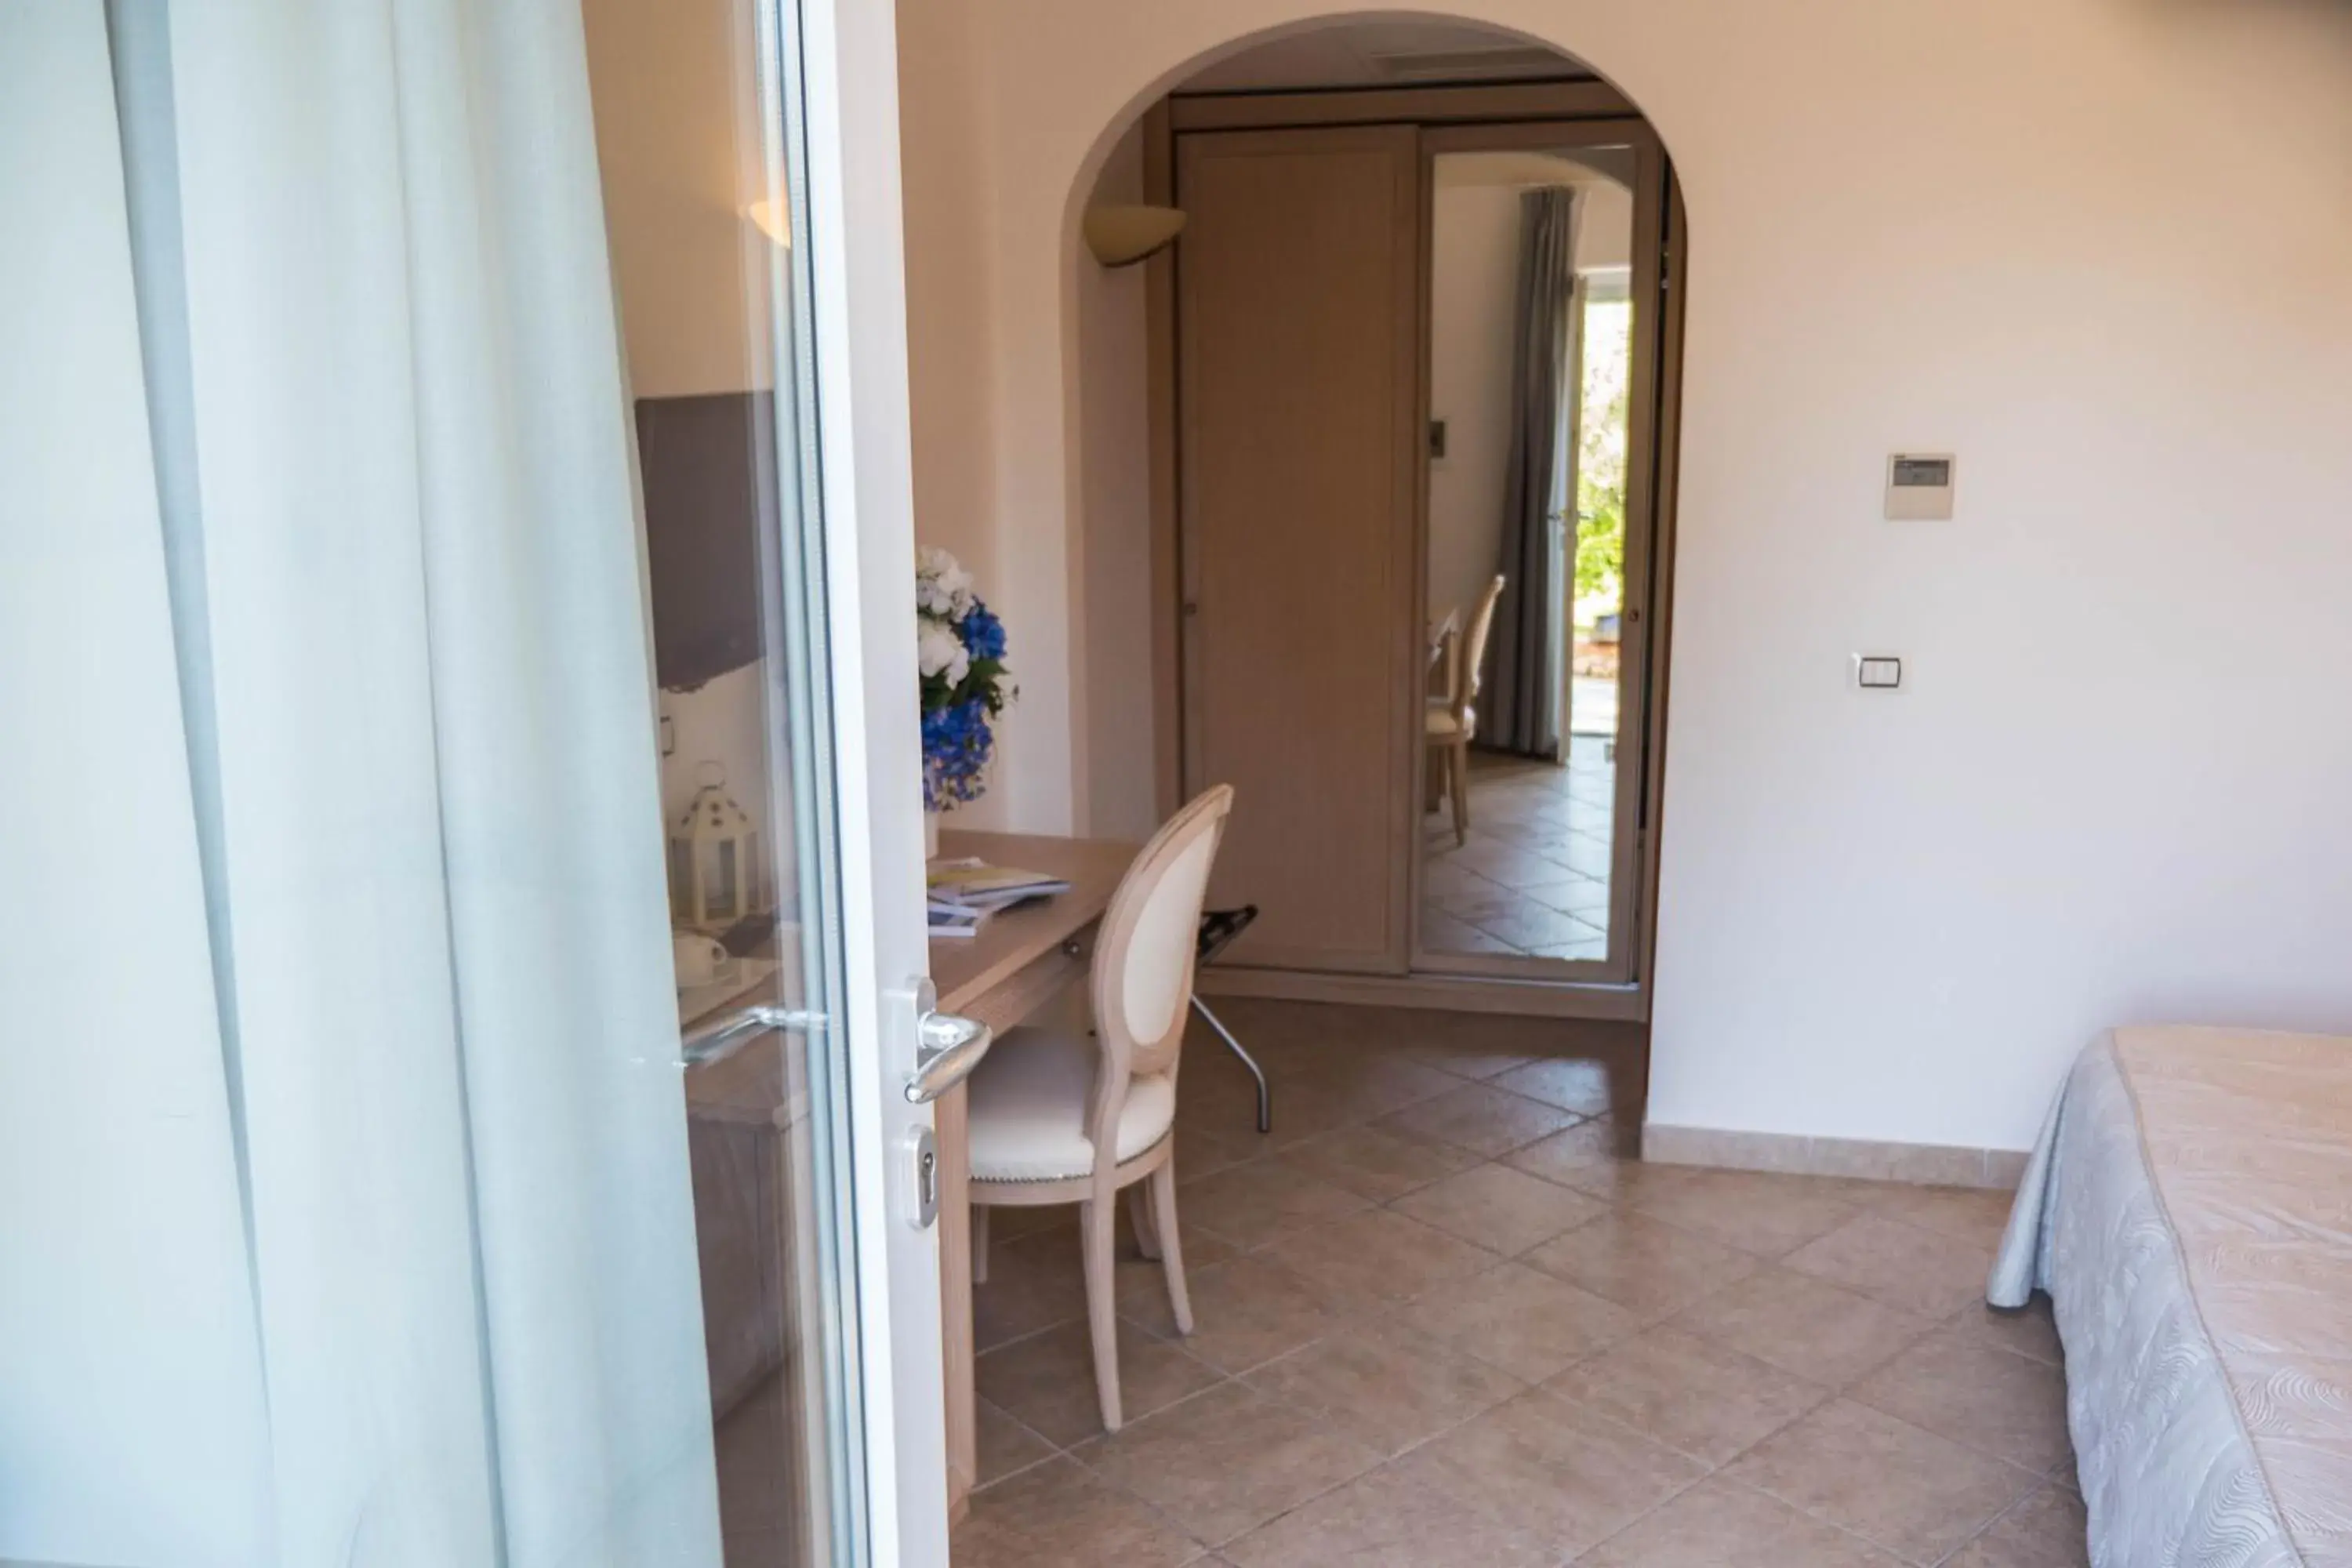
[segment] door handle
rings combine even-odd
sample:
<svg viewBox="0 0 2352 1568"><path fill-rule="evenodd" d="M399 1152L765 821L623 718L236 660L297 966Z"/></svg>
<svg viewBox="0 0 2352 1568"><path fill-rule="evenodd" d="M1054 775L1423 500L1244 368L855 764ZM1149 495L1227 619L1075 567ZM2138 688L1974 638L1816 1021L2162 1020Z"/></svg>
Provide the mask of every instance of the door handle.
<svg viewBox="0 0 2352 1568"><path fill-rule="evenodd" d="M916 1068L906 1083L905 1095L910 1104L930 1103L962 1082L977 1066L992 1044L992 1031L988 1025L968 1017L936 1011L936 989L928 978L919 984L916 994L918 1044Z"/></svg>
<svg viewBox="0 0 2352 1568"><path fill-rule="evenodd" d="M824 1015L772 1005L757 1005L707 1023L683 1034L680 1040L680 1056L683 1066L701 1066L723 1060L757 1035L772 1030L794 1030L811 1034L823 1026Z"/></svg>

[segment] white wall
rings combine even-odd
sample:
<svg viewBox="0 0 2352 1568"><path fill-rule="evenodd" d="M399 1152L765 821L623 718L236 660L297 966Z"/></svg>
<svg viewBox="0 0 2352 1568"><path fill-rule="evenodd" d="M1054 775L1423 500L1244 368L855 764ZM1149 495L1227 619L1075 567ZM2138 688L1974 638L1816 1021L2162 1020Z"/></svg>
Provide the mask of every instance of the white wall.
<svg viewBox="0 0 2352 1568"><path fill-rule="evenodd" d="M898 9L903 146L924 150L903 157L913 437L922 458L915 474L918 539L954 552L976 574L982 595L1001 599L995 567L994 401L987 390L994 362L992 318L981 307L993 256L991 165L978 139L987 116L979 95L986 85L973 61L975 7L942 0L905 0Z"/></svg>
<svg viewBox="0 0 2352 1568"><path fill-rule="evenodd" d="M2351 1029L2352 713L2352 19L2338 6L2009 0L1937 7L1841 0L1764 8L1688 0L1464 0L1457 9L1552 42L1597 65L1643 106L1680 165L1692 214L1680 552L1651 1116L1669 1124L2022 1147L2067 1058L2095 1027L2119 1018L2230 1019ZM1028 638L1022 762L1004 777L1006 817L1045 830L1075 821L1072 676L1053 628L1081 621L1073 579L1076 209L1118 131L1192 60L1254 29L1314 14L1308 0L1207 0L1175 7L1085 0L999 0L981 24L908 0L906 33L969 26L970 116L908 131L908 169L975 159L989 207L982 256L914 272L918 321L978 312L992 337L984 367L916 349L920 399L987 421L994 487L972 491L1016 638ZM1959 520L1896 528L1876 521L1885 455L1905 446L1958 451ZM1867 701L1844 688L1845 656L1864 647L1908 655L1916 689ZM936 460L919 426L919 476Z"/></svg>
<svg viewBox="0 0 2352 1568"><path fill-rule="evenodd" d="M1082 507L1079 528L1082 616L1084 811L1075 821L1084 832L1137 839L1148 838L1160 824L1155 774L1148 395L1149 350L1144 267L1105 269L1087 258L1077 268L1081 447ZM1143 158L1139 126L1118 142L1092 193L1091 202L1132 203L1143 200Z"/></svg>
<svg viewBox="0 0 2352 1568"><path fill-rule="evenodd" d="M1603 179L1581 182L1582 203L1576 245L1576 266L1581 274L1610 268L1629 268L1631 260L1633 209L1632 193L1626 185Z"/></svg>
<svg viewBox="0 0 2352 1568"><path fill-rule="evenodd" d="M1428 614L1433 618L1458 607L1465 616L1497 570L1511 441L1515 310L1521 226L1521 187L1506 184L1441 184L1433 190L1431 261L1431 416L1447 425L1447 454L1429 464Z"/></svg>
<svg viewBox="0 0 2352 1568"><path fill-rule="evenodd" d="M755 88L749 70L757 57L750 8L742 0L582 0L603 191L620 292L633 396L643 398L741 391L770 384L764 308L767 240L744 216L744 209L766 195Z"/></svg>
<svg viewBox="0 0 2352 1568"><path fill-rule="evenodd" d="M954 0L901 0L898 9L902 145L924 151L903 159L909 363L918 542L950 550L974 573L977 590L1007 624L1007 663L1021 694L998 721L998 756L990 772L988 794L953 813L959 826L1002 827L1022 825L1021 799L1056 820L1074 822L1087 792L1079 775L1084 739L1072 666L1072 574L1079 569L1073 536L1057 527L1051 556L1002 551L998 519L1023 515L1024 502L1001 493L996 437L1004 394L998 387L997 320L985 306L996 258L995 164L982 139L993 110L985 97L997 84L976 68L983 9ZM1069 474L1055 469L1049 511L1057 521L1076 515L1075 461Z"/></svg>

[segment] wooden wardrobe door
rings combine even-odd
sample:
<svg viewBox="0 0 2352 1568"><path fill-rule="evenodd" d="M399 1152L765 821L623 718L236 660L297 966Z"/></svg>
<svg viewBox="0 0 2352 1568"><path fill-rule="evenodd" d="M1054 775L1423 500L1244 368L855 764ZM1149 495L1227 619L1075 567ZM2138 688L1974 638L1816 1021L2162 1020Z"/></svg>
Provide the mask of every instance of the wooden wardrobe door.
<svg viewBox="0 0 2352 1568"><path fill-rule="evenodd" d="M1218 862L1213 905L1258 904L1262 915L1232 958L1266 967L1402 973L1407 965L1413 749L1421 743L1415 572L1421 171L1417 132L1408 126L1182 135L1177 148L1177 195L1189 216L1178 261L1181 520L1187 613L1182 622L1187 793L1227 782L1237 795Z"/></svg>

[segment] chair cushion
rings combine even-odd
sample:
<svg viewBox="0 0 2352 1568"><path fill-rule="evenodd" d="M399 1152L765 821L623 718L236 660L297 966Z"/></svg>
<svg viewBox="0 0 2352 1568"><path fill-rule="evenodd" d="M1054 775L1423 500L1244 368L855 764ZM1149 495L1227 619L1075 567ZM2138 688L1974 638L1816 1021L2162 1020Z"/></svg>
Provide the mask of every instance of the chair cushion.
<svg viewBox="0 0 2352 1568"><path fill-rule="evenodd" d="M969 1154L971 1177L981 1182L1045 1181L1087 1176L1092 1172L1095 1152L1085 1127L1102 1051L1093 1037L1023 1026L1000 1035L968 1079ZM1133 1078L1119 1121L1117 1156L1122 1163L1145 1152L1170 1131L1176 1105L1171 1075Z"/></svg>
<svg viewBox="0 0 2352 1568"><path fill-rule="evenodd" d="M1433 704L1425 710L1425 734L1429 740L1451 740L1475 726L1475 710L1465 712L1466 726L1457 727L1450 708Z"/></svg>

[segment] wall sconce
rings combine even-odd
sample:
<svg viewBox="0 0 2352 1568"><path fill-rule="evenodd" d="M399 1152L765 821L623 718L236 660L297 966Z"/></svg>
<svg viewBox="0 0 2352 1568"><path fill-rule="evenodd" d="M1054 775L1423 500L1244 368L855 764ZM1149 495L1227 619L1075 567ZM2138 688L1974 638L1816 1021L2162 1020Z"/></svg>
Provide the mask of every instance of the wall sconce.
<svg viewBox="0 0 2352 1568"><path fill-rule="evenodd" d="M1187 222L1187 214L1176 208L1138 205L1108 205L1088 208L1082 220L1082 235L1089 250L1104 268L1117 268L1142 261L1171 243Z"/></svg>

